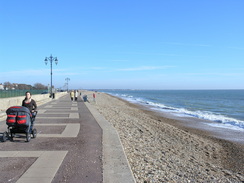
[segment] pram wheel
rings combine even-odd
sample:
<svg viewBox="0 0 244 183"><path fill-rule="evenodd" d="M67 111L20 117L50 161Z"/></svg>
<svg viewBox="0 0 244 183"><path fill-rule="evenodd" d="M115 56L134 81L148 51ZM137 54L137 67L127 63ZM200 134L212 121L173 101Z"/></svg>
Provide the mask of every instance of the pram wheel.
<svg viewBox="0 0 244 183"><path fill-rule="evenodd" d="M4 132L2 137L2 141L5 142L6 142L6 141L8 137L8 133L6 132Z"/></svg>
<svg viewBox="0 0 244 183"><path fill-rule="evenodd" d="M13 141L14 136L15 138L15 133L12 133L11 129L10 131L10 140Z"/></svg>
<svg viewBox="0 0 244 183"><path fill-rule="evenodd" d="M31 138L31 134L27 132L26 135L26 142L29 142Z"/></svg>
<svg viewBox="0 0 244 183"><path fill-rule="evenodd" d="M32 130L32 134L33 138L36 138L37 134L37 130L35 128Z"/></svg>

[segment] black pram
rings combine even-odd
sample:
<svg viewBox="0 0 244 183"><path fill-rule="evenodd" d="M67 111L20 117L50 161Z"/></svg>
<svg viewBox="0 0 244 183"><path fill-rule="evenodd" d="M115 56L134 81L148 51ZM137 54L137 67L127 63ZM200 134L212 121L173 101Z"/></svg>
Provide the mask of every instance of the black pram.
<svg viewBox="0 0 244 183"><path fill-rule="evenodd" d="M28 108L21 106L15 106L8 108L6 112L7 114L6 124L8 125L8 132L6 132L3 136L3 141L6 140L9 136L9 134L12 141L16 133L19 133L26 134L26 141L29 142L31 138L31 133L34 139L35 138L37 134L37 130L34 128L34 124L35 118L37 114L37 111L32 114L31 113ZM4 135L6 136L4 139Z"/></svg>

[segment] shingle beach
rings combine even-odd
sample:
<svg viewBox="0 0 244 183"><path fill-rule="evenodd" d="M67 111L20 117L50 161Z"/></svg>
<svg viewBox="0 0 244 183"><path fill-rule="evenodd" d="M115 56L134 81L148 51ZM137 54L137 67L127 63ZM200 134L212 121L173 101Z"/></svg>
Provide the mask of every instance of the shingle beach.
<svg viewBox="0 0 244 183"><path fill-rule="evenodd" d="M96 102L92 101L92 92L86 91L81 94L87 94L91 104L113 125L119 134L125 152L135 178L138 183L144 182L244 182L244 148L243 144L234 143L212 137L206 132L199 130L183 127L177 125L177 120L160 116L153 112L145 110L139 106L109 95L104 93L97 93Z"/></svg>

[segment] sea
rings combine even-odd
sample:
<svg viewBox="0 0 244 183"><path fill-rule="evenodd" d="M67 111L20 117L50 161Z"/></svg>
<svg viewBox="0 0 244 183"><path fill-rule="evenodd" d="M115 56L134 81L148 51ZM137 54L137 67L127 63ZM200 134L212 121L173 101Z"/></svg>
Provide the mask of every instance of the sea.
<svg viewBox="0 0 244 183"><path fill-rule="evenodd" d="M196 118L201 119L207 121L211 121L215 123L206 123L215 127L226 128L232 130L244 131L244 90L98 90L101 92L107 93L133 103L139 104L144 106L150 110L165 113L171 114L172 116L181 117Z"/></svg>

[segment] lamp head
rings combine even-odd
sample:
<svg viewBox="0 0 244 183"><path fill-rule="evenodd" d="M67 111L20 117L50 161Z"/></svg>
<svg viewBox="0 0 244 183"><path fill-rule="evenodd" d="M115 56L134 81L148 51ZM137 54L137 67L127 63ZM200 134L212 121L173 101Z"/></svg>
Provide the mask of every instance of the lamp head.
<svg viewBox="0 0 244 183"><path fill-rule="evenodd" d="M55 63L57 66L58 61L57 57L56 59L55 57Z"/></svg>
<svg viewBox="0 0 244 183"><path fill-rule="evenodd" d="M47 65L48 61L47 57L46 56L45 60L44 60L46 65Z"/></svg>

